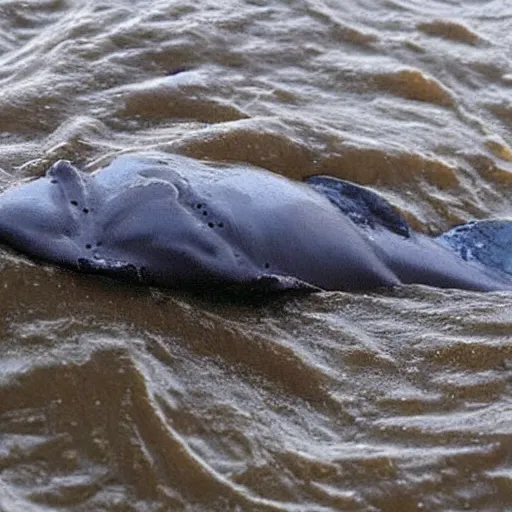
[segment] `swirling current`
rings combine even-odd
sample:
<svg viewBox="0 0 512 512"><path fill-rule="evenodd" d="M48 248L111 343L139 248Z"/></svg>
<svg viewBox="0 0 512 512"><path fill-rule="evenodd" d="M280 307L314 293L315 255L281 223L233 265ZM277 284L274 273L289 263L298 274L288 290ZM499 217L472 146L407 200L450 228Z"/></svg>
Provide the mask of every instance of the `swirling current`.
<svg viewBox="0 0 512 512"><path fill-rule="evenodd" d="M265 304L238 303L134 286L52 268L2 248L0 254L0 511L226 511L413 511L512 510L512 294L478 293L410 286L383 293L323 293L302 297L282 297ZM324 172L372 187L399 209L414 229L434 235L470 219L512 217L512 4L505 0L253 0L199 1L1 0L0 5L0 182L4 186L41 175L56 160L65 158L90 171L122 152L155 149L211 160L249 162L295 179Z"/></svg>

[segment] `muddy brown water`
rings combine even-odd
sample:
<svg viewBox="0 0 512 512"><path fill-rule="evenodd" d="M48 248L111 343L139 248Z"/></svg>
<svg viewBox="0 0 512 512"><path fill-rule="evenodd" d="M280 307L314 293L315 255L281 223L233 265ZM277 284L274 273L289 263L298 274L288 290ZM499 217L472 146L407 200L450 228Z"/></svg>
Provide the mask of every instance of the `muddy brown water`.
<svg viewBox="0 0 512 512"><path fill-rule="evenodd" d="M477 293L412 286L385 293L328 293L280 299L258 307L136 287L47 267L3 249L0 255L0 509L4 511L227 511L413 511L512 510L512 294ZM326 172L373 187L399 208L416 229L433 235L468 219L512 216L512 4L507 1L330 0L122 1L1 0L0 11L0 181L6 185L39 175L61 157L93 170L121 151L157 149L208 159L250 162L294 178Z"/></svg>

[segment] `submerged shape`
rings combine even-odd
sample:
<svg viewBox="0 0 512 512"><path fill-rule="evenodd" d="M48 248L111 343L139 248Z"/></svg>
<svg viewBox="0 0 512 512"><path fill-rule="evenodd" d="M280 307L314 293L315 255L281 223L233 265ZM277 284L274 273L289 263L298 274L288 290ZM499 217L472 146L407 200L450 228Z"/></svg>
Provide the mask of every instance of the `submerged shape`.
<svg viewBox="0 0 512 512"><path fill-rule="evenodd" d="M406 222L383 198L365 188L329 177L315 177L307 184L296 182L264 170L241 165L212 165L177 155L123 155L103 169L91 174L81 172L68 162L60 161L49 169L45 177L9 189L0 195L0 242L35 257L83 271L104 273L133 279L139 282L170 287L247 289L251 291L304 290L358 290L412 283L480 290L512 289L512 281L502 268L487 268L480 263L466 261L455 251L435 240L410 232Z"/></svg>

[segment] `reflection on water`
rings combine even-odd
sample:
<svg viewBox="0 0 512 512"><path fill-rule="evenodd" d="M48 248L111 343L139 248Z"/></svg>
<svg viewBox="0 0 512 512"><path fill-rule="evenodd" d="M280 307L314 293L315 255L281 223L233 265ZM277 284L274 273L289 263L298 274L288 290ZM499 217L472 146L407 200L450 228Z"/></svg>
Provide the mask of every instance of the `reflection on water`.
<svg viewBox="0 0 512 512"><path fill-rule="evenodd" d="M258 307L139 288L45 267L5 251L1 253L2 287L0 336L0 509L8 511L87 510L502 510L512 507L512 297L504 292L487 294L409 287L390 293L353 294L333 293L278 300ZM400 0L339 2L326 0L198 2L116 2L8 1L0 3L0 180L3 185L40 174L58 158L67 158L92 170L120 151L152 148L211 159L251 162L295 178L324 172L372 186L403 211L415 229L435 234L470 218L509 216L512 184L511 7L504 1L465 2Z"/></svg>

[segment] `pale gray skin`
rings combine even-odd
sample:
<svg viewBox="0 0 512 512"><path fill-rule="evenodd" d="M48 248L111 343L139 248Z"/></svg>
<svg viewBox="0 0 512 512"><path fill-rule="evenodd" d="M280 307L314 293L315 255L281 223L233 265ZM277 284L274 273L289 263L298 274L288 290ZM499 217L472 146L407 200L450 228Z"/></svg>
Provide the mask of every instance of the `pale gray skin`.
<svg viewBox="0 0 512 512"><path fill-rule="evenodd" d="M294 290L366 290L409 283L421 283L434 286L478 290L512 290L512 282L507 275L464 260L439 242L418 234L403 235L377 223L369 227L356 223L323 195L309 185L293 181L261 169L240 165L211 165L178 155L156 154L150 155L125 155L117 158L108 166L92 174L81 172L66 161L60 161L49 169L45 177L8 189L0 195L0 242L34 257L87 272L98 272L165 287L206 288L258 291Z"/></svg>

